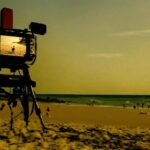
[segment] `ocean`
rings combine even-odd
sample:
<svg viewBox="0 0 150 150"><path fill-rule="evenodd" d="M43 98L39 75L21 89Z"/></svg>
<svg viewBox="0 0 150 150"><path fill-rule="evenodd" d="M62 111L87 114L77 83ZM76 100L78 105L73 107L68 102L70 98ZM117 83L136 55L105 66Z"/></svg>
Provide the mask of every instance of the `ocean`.
<svg viewBox="0 0 150 150"><path fill-rule="evenodd" d="M150 103L150 95L81 95L61 94L38 94L37 96L39 101L49 102L56 103L65 103L70 104L68 103L75 104L80 104L95 105L99 105L122 106L132 106L136 105L140 107L140 106L145 107L149 107Z"/></svg>

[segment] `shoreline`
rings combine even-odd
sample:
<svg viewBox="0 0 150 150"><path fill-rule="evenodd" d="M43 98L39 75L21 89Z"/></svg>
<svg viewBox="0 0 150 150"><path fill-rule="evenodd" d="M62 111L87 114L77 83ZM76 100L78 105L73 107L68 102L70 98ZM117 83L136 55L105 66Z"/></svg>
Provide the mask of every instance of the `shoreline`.
<svg viewBox="0 0 150 150"><path fill-rule="evenodd" d="M63 101L65 102L57 102L45 101L37 100L38 103L45 103L55 105L64 105L68 106L66 105L73 106L86 106L101 107L107 107L105 108L109 107L120 108L124 108L135 109L132 107L137 104L130 101L129 101L130 103L129 104L124 103L121 103L120 105L118 104L119 105L111 104L104 104L96 103L92 104L91 102L87 103L86 102L84 103L78 103ZM135 108L137 109L149 109L150 109L150 107L148 108L148 106L147 105L144 105L144 107L139 106ZM0 100L0 103L4 102L8 102L8 100ZM142 102L140 103L139 104L145 103L143 104L148 104L146 103L148 102ZM32 101L28 101L31 103L32 103ZM125 104L125 107L124 106L124 104Z"/></svg>
<svg viewBox="0 0 150 150"><path fill-rule="evenodd" d="M59 123L67 123L96 124L112 126L122 126L135 127L150 128L150 111L148 108L144 108L134 109L132 107L128 107L124 108L120 106L100 105L92 105L72 104L48 103L42 102L38 102L44 121L47 123L55 122ZM0 111L0 118L5 120L9 120L10 115L10 111L8 105L7 107L7 103L3 111ZM21 106L13 108L14 112L14 116L20 113L21 110ZM34 113L31 117L31 120L36 118L37 119L35 112ZM32 103L30 103L30 112L32 107ZM48 107L49 109L48 115L46 111ZM23 118L22 114L21 116L18 117L23 119Z"/></svg>
<svg viewBox="0 0 150 150"><path fill-rule="evenodd" d="M133 108L133 106L128 106L124 107L120 105L107 105L103 104L105 105L101 104L97 104L91 105L85 103L85 104L71 103L57 103L51 102L53 103L49 102L46 102L38 101L38 103L44 103L54 105L67 106L82 107L93 107L97 108L95 107L102 108L112 108L127 109L131 109L135 110L133 109L137 110L135 109L140 110L150 110L150 108L146 107Z"/></svg>

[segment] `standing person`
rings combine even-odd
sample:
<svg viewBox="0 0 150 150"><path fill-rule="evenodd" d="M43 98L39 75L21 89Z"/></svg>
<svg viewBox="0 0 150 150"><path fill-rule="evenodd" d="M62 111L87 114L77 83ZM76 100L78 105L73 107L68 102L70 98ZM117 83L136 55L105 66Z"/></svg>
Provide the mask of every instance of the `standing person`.
<svg viewBox="0 0 150 150"><path fill-rule="evenodd" d="M12 50L12 53L15 53L15 46L13 46L11 50Z"/></svg>
<svg viewBox="0 0 150 150"><path fill-rule="evenodd" d="M46 115L49 119L50 117L50 110L49 105L46 110Z"/></svg>

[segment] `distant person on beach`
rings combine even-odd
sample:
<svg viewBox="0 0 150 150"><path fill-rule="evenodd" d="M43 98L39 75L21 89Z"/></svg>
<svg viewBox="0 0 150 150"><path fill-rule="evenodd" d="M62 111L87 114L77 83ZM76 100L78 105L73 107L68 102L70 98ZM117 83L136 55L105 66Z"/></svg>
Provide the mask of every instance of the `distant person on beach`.
<svg viewBox="0 0 150 150"><path fill-rule="evenodd" d="M141 107L144 108L144 103L143 104L142 102Z"/></svg>
<svg viewBox="0 0 150 150"><path fill-rule="evenodd" d="M126 108L126 104L123 104L123 108Z"/></svg>
<svg viewBox="0 0 150 150"><path fill-rule="evenodd" d="M138 102L137 105L138 110L140 105Z"/></svg>
<svg viewBox="0 0 150 150"><path fill-rule="evenodd" d="M46 116L49 117L50 117L50 109L51 108L47 107L46 112Z"/></svg>
<svg viewBox="0 0 150 150"><path fill-rule="evenodd" d="M133 105L133 109L136 109L136 105Z"/></svg>

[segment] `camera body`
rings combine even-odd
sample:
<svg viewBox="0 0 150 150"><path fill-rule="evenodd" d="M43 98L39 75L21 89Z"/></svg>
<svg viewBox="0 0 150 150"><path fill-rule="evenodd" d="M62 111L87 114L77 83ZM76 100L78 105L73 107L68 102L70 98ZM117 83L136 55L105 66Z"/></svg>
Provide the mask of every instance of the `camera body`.
<svg viewBox="0 0 150 150"><path fill-rule="evenodd" d="M31 22L29 26L29 30L27 29L22 29L24 30L18 29L14 29L13 26L13 10L9 8L4 8L1 10L0 35L0 68L8 68L12 69L13 68L17 70L17 69L22 68L23 65L27 64L33 64L36 58L37 47L36 34L44 35L46 32L46 25L44 24L33 22Z"/></svg>
<svg viewBox="0 0 150 150"><path fill-rule="evenodd" d="M8 68L20 66L28 62L32 62L35 60L36 56L36 50L37 46L36 37L37 36L32 33L28 33L30 32L26 29L25 30L13 29L6 29L0 28L0 68Z"/></svg>

